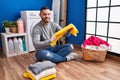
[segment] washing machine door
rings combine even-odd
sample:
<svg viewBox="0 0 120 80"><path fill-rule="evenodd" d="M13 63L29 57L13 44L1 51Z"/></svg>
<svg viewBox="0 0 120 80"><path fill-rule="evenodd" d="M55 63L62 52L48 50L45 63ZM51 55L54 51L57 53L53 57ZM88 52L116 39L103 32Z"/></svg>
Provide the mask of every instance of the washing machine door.
<svg viewBox="0 0 120 80"><path fill-rule="evenodd" d="M30 19L32 20L28 20L28 29L27 33L29 33L27 35L28 39L27 37L28 41L28 50L29 52L34 51L35 51L35 49L33 45L32 38L32 30L35 25L39 22L40 22L40 19Z"/></svg>
<svg viewBox="0 0 120 80"><path fill-rule="evenodd" d="M30 30L30 34L32 38L32 30L35 25L39 22L41 21L39 20L35 20L31 25Z"/></svg>

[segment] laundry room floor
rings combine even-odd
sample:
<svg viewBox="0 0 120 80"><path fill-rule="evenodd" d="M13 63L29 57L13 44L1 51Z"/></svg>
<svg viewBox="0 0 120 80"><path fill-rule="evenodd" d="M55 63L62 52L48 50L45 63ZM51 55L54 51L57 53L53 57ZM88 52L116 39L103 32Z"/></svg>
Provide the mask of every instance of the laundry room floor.
<svg viewBox="0 0 120 80"><path fill-rule="evenodd" d="M106 61L102 63L98 62L92 62L84 61L82 58L82 54L80 49L79 48L75 48L74 52L78 53L79 57L75 60L67 62L60 63L56 65L56 71L57 69L56 78L52 80L120 80L120 62L116 60L112 59L108 57L104 60ZM27 67L32 63L36 63L35 52L33 52L31 53L19 55L12 57L6 58L8 57L3 56L3 53L0 53L0 80L30 80L28 79L27 79L22 76L24 72L25 72Z"/></svg>

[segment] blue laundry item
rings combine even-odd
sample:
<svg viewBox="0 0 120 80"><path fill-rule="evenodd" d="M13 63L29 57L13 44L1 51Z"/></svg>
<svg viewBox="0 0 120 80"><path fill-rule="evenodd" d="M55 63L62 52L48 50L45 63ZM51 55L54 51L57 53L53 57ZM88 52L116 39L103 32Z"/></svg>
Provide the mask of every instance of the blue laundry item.
<svg viewBox="0 0 120 80"><path fill-rule="evenodd" d="M23 51L26 51L26 45L24 37L22 41L23 47Z"/></svg>
<svg viewBox="0 0 120 80"><path fill-rule="evenodd" d="M27 68L30 70L35 74L37 75L38 74L43 71L47 69L53 68L56 64L51 62L52 61L45 61L41 62L38 62L34 64L29 64L31 65Z"/></svg>

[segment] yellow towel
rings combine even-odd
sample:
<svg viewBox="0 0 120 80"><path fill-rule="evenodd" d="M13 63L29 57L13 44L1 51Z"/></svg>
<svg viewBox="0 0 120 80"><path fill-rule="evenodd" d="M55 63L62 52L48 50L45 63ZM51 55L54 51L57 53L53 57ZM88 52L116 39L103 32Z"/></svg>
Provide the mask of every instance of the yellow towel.
<svg viewBox="0 0 120 80"><path fill-rule="evenodd" d="M48 80L52 79L56 77L56 74L51 74L49 75L39 79L40 80ZM35 80L35 76L34 78L33 75L27 72L22 75L26 78L32 79L30 80Z"/></svg>
<svg viewBox="0 0 120 80"><path fill-rule="evenodd" d="M39 80L48 80L52 79L56 77L56 74L52 74L50 75L42 78Z"/></svg>
<svg viewBox="0 0 120 80"><path fill-rule="evenodd" d="M72 24L69 24L69 25L60 30L54 34L52 35L56 36L56 40L50 43L50 46L55 46L57 41L58 40L68 31L70 31L68 32L75 36L77 36L78 31L76 27Z"/></svg>

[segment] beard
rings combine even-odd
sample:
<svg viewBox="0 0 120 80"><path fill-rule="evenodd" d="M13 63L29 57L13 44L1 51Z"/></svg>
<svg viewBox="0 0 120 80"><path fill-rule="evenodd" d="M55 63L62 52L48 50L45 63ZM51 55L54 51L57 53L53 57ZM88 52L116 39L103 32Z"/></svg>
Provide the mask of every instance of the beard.
<svg viewBox="0 0 120 80"><path fill-rule="evenodd" d="M50 18L45 18L41 20L45 23L49 23L50 22Z"/></svg>

